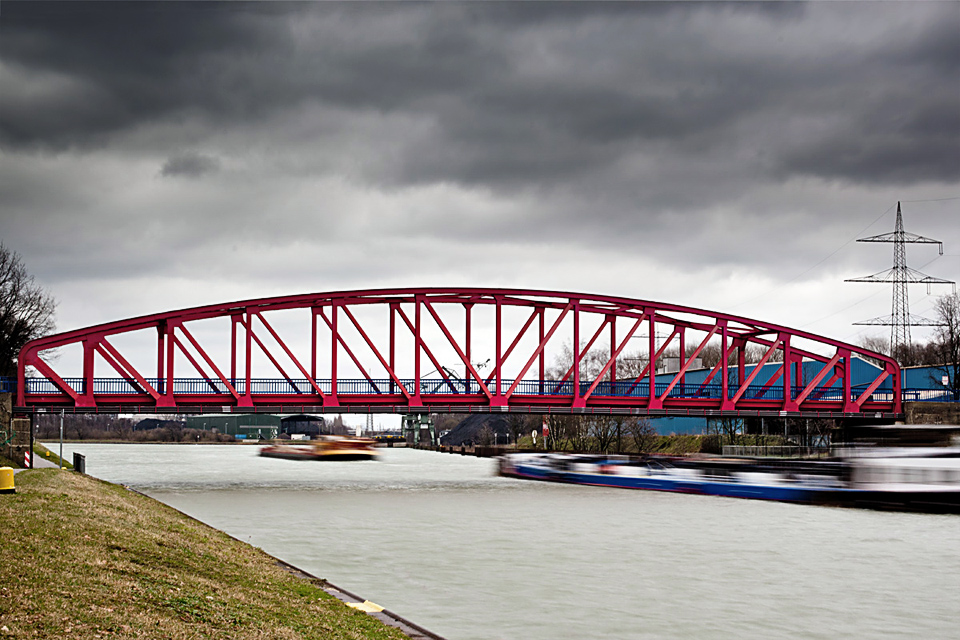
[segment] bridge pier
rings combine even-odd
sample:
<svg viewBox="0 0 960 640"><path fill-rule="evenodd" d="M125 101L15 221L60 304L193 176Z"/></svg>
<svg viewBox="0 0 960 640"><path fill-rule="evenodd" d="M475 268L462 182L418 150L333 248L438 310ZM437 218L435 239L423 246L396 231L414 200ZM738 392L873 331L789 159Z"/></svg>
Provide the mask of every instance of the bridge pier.
<svg viewBox="0 0 960 640"><path fill-rule="evenodd" d="M402 431L408 446L415 446L421 444L422 438L422 432L425 428L428 432L428 435L431 447L438 445L434 423L430 414L410 413L404 415L402 421Z"/></svg>
<svg viewBox="0 0 960 640"><path fill-rule="evenodd" d="M23 466L25 452L32 450L32 415L30 418L14 417L12 410L13 404L13 393L1 393L0 398L0 455L19 466Z"/></svg>
<svg viewBox="0 0 960 640"><path fill-rule="evenodd" d="M950 402L930 402L925 401L921 402L904 402L905 424L913 424L960 425L960 403Z"/></svg>

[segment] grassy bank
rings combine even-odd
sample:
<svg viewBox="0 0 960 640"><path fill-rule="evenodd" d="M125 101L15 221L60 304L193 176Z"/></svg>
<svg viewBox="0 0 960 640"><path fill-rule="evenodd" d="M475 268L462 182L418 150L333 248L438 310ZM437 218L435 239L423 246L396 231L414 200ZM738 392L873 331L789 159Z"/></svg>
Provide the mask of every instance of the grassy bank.
<svg viewBox="0 0 960 640"><path fill-rule="evenodd" d="M0 637L35 638L220 638L241 639L352 638L401 639L407 637L325 593L318 584L292 575L265 553L191 519L155 501L120 487L68 472L44 469L20 472L16 477L17 493L0 497Z"/></svg>

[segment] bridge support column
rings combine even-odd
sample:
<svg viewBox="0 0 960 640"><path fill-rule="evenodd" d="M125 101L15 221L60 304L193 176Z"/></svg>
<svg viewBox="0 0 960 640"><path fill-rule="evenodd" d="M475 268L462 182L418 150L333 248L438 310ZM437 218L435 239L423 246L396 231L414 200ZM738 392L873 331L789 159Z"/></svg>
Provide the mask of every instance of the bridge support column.
<svg viewBox="0 0 960 640"><path fill-rule="evenodd" d="M783 350L784 354L783 359L783 402L782 409L785 411L798 411L798 406L793 397L793 372L794 358L790 342L790 336L785 336Z"/></svg>
<svg viewBox="0 0 960 640"><path fill-rule="evenodd" d="M97 406L94 397L95 348L100 336L96 335L82 340L83 352L83 364L82 391L76 401L76 406L88 408Z"/></svg>
<svg viewBox="0 0 960 640"><path fill-rule="evenodd" d="M843 411L848 413L859 412L860 408L852 398L851 379L851 353L847 350L841 351L843 360L843 379L842 383L843 403Z"/></svg>
<svg viewBox="0 0 960 640"><path fill-rule="evenodd" d="M728 331L726 322L722 324L721 335L721 405L720 407L722 411L730 411L735 409L735 404L730 400L729 393L729 364L728 341Z"/></svg>

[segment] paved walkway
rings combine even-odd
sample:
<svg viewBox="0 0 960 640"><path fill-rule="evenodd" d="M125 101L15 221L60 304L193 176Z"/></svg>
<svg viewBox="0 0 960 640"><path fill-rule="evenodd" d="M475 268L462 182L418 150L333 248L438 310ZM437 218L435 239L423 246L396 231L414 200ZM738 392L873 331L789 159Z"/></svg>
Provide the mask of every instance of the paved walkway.
<svg viewBox="0 0 960 640"><path fill-rule="evenodd" d="M36 455L34 461L34 468L59 468L58 464L43 456Z"/></svg>
<svg viewBox="0 0 960 640"><path fill-rule="evenodd" d="M57 464L42 456L36 455L34 459L34 468L59 468L58 464ZM14 473L24 470L22 469L14 469Z"/></svg>

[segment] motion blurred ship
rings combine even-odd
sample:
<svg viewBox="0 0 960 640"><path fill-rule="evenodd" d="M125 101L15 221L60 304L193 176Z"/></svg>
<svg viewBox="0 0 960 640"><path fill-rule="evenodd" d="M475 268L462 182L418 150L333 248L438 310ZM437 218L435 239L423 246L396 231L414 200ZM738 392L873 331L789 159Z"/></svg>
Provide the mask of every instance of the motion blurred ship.
<svg viewBox="0 0 960 640"><path fill-rule="evenodd" d="M348 461L357 460L375 460L379 454L375 448L375 441L369 438L334 436L322 436L305 444L274 444L263 447L259 452L261 456L294 460Z"/></svg>
<svg viewBox="0 0 960 640"><path fill-rule="evenodd" d="M940 513L960 513L960 447L916 448L857 448L843 451L836 459L825 461L716 459L690 459L542 453L504 455L500 460L500 474L509 477L587 485L663 491L823 505Z"/></svg>

